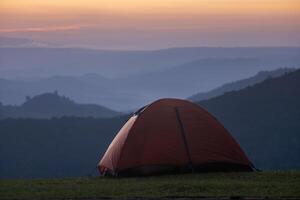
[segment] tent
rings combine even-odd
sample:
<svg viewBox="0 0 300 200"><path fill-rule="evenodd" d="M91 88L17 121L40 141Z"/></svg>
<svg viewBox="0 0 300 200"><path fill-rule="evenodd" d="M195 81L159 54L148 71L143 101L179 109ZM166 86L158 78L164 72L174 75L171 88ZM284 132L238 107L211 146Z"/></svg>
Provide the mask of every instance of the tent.
<svg viewBox="0 0 300 200"><path fill-rule="evenodd" d="M253 166L239 145L225 128L214 117L201 107L189 101L177 99L160 99L138 110L125 124L114 138L98 165L100 174L107 174L119 176L138 175L149 175L161 173L196 171L204 172L209 171L253 171Z"/></svg>

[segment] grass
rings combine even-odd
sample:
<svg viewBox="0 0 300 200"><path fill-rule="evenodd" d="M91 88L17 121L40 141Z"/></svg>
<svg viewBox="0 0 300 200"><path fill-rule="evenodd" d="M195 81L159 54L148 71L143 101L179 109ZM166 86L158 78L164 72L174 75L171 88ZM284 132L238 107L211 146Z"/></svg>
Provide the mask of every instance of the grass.
<svg viewBox="0 0 300 200"><path fill-rule="evenodd" d="M233 196L252 197L300 197L300 171L280 171L276 172L271 172L235 173L216 173L194 174L171 175L150 177L130 178L120 178L98 177L91 178L85 177L80 178L60 179L28 180L0 180L0 199L88 199L103 198L101 197L112 198L120 198L143 197L148 198L171 197L229 197Z"/></svg>

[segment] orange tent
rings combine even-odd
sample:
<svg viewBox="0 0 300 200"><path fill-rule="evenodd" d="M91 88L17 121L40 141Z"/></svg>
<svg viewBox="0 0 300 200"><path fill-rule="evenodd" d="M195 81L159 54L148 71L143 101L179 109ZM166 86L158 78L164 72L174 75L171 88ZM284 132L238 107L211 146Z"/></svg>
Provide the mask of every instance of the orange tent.
<svg viewBox="0 0 300 200"><path fill-rule="evenodd" d="M238 144L224 127L210 114L205 110L199 106L186 100L172 99L162 99L142 108L133 115L121 129L112 142L98 165L98 168L101 174L122 175L142 175L171 172L200 171L252 171L252 164Z"/></svg>

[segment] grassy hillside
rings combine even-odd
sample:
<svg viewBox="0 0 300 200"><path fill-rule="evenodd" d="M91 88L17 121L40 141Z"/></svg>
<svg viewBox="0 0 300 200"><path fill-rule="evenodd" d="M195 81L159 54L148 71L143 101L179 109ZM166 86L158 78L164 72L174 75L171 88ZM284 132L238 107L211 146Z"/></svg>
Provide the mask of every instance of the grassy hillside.
<svg viewBox="0 0 300 200"><path fill-rule="evenodd" d="M264 172L242 173L218 173L196 174L171 175L151 177L131 178L110 178L106 177L63 179L33 180L20 180L0 181L0 199L72 199L91 199L105 197L119 198L134 197L149 197L153 198L164 197L231 197L235 196L258 197L300 197L300 171L287 171L285 172Z"/></svg>

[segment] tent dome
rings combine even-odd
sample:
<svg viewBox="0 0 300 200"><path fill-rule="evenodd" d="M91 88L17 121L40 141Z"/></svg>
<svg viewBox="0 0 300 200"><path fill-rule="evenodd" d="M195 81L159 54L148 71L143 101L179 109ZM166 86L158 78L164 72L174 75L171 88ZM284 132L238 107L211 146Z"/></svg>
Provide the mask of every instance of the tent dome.
<svg viewBox="0 0 300 200"><path fill-rule="evenodd" d="M252 171L252 164L238 144L226 129L214 117L201 107L189 101L177 99L160 99L138 110L125 124L114 138L98 165L98 168L101 174L122 175L145 175L159 173L193 171Z"/></svg>

